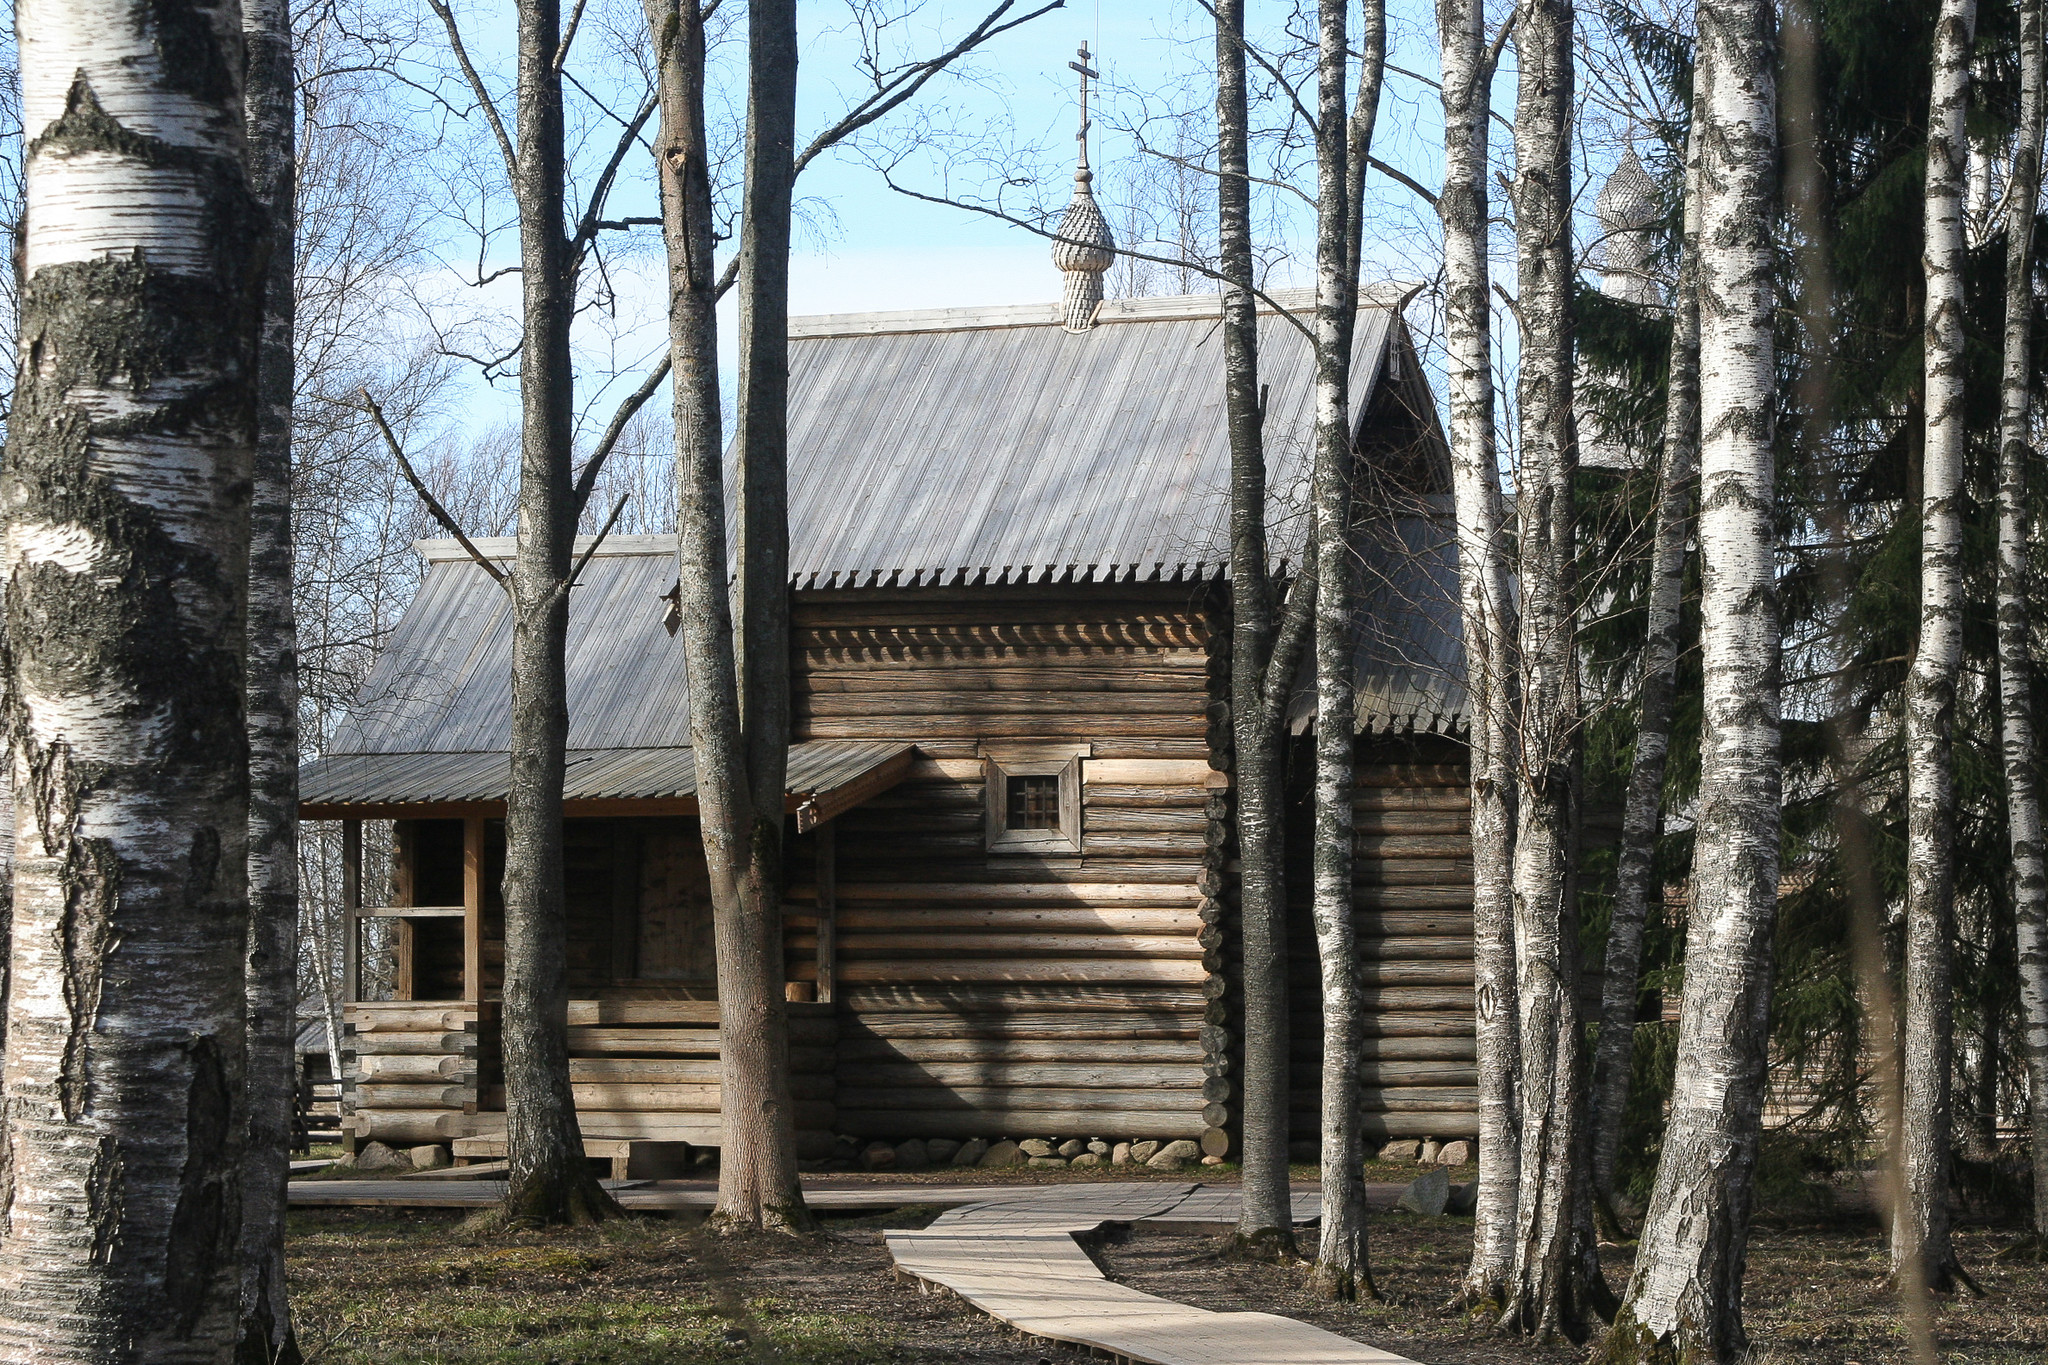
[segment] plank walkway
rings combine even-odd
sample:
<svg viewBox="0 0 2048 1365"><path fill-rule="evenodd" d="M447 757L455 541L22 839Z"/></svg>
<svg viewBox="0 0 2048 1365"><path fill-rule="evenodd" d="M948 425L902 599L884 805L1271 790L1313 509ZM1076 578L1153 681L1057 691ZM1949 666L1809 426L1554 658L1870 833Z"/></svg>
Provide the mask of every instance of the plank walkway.
<svg viewBox="0 0 2048 1365"><path fill-rule="evenodd" d="M1076 1239L1110 1223L1203 1224L1236 1220L1237 1190L1147 1183L1073 1185L1006 1191L996 1198L952 1209L924 1230L884 1234L899 1273L950 1290L975 1307L1031 1336L1107 1356L1123 1365L1414 1365L1406 1359L1290 1318L1259 1312L1217 1312L1167 1300L1107 1280ZM1297 1195L1295 1214L1314 1216L1318 1195Z"/></svg>

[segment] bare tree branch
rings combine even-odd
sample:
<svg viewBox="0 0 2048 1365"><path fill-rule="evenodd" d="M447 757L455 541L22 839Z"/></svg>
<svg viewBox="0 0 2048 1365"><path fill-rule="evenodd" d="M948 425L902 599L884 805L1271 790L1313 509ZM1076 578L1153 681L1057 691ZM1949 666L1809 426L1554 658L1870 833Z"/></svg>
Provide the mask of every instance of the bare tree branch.
<svg viewBox="0 0 2048 1365"><path fill-rule="evenodd" d="M994 37L1021 26L1053 10L1063 8L1066 0L1053 0L1037 9L1007 23L996 23L1012 6L1015 0L1004 0L967 35L946 52L896 71L829 128L820 133L796 159L795 169L798 174L816 157L859 130L870 125L912 98L924 84L959 58Z"/></svg>
<svg viewBox="0 0 2048 1365"><path fill-rule="evenodd" d="M610 514L591 544L577 561L564 585L565 590L574 587L580 579L580 574L600 547L616 523L631 495L627 493L621 495Z"/></svg>
<svg viewBox="0 0 2048 1365"><path fill-rule="evenodd" d="M575 0L571 14L560 39L553 62L554 71L558 75L562 74L571 45L577 33L587 0Z"/></svg>
<svg viewBox="0 0 2048 1365"><path fill-rule="evenodd" d="M365 386L357 390L365 407L386 444L395 458L402 474L427 507L429 512L488 575L509 593L510 584L506 574L481 552L417 474L388 423L381 408Z"/></svg>
<svg viewBox="0 0 2048 1365"><path fill-rule="evenodd" d="M657 97L651 92L645 99L635 116L625 126L610 158L592 189L588 207L570 244L572 267L600 228L600 216L619 168L642 128L657 106Z"/></svg>
<svg viewBox="0 0 2048 1365"><path fill-rule="evenodd" d="M622 402L590 457L574 481L573 506L578 517L586 505L600 471L632 418L657 390L669 374L672 366L672 355L665 353L640 386Z"/></svg>
<svg viewBox="0 0 2048 1365"><path fill-rule="evenodd" d="M455 19L445 0L428 0L429 7L441 20L449 37L452 51L497 141L504 160L508 176L515 185L518 180L517 158L513 143L490 96L468 54Z"/></svg>

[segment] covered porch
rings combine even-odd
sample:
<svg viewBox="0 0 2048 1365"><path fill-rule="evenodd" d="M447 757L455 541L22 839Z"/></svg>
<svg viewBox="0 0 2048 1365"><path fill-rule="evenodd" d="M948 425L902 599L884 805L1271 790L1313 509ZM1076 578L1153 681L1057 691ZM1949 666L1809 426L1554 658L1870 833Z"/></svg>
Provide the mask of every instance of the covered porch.
<svg viewBox="0 0 2048 1365"><path fill-rule="evenodd" d="M502 881L508 760L503 753L347 753L317 760L302 772L302 819L341 821L344 918L344 1082L352 1111L343 1124L349 1143L458 1144L457 1155L486 1155L505 1125L497 1033L504 968ZM690 749L572 750L564 789L571 1079L586 1139L711 1146L719 1142L719 1046L711 912ZM835 816L901 782L917 756L906 743L827 740L791 746L786 800L791 880L806 886L804 960L786 954L796 1121L805 1153L828 1151L833 1123ZM389 885L371 890L364 879L364 821L392 821Z"/></svg>

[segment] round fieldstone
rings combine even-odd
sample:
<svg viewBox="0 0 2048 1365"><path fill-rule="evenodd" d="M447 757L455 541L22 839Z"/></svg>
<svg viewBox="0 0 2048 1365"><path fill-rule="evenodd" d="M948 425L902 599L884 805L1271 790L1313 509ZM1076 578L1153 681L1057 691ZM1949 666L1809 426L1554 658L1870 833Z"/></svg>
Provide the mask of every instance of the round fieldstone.
<svg viewBox="0 0 2048 1365"><path fill-rule="evenodd" d="M1381 1148L1378 1154L1379 1160L1393 1162L1411 1162L1419 1159L1420 1143L1412 1139L1391 1141Z"/></svg>
<svg viewBox="0 0 2048 1365"><path fill-rule="evenodd" d="M1428 1217L1441 1216L1446 1210L1450 1195L1450 1182L1446 1169L1438 1165L1411 1182L1402 1192L1395 1204L1396 1209Z"/></svg>
<svg viewBox="0 0 2048 1365"><path fill-rule="evenodd" d="M1191 1140L1181 1139L1168 1143L1145 1161L1146 1166L1152 1169L1173 1170L1195 1161L1202 1155L1197 1144Z"/></svg>
<svg viewBox="0 0 2048 1365"><path fill-rule="evenodd" d="M386 1144L372 1140L357 1150L355 1162L356 1169L363 1172L396 1171L400 1172L414 1169L409 1159Z"/></svg>
<svg viewBox="0 0 2048 1365"><path fill-rule="evenodd" d="M1058 1154L1052 1142L1046 1139L1030 1138L1018 1143L1019 1148L1029 1157L1050 1157Z"/></svg>
<svg viewBox="0 0 2048 1365"><path fill-rule="evenodd" d="M1033 1156L1028 1159L1027 1166L1032 1169L1066 1169L1069 1162L1064 1158L1057 1156Z"/></svg>
<svg viewBox="0 0 2048 1365"><path fill-rule="evenodd" d="M926 1142L918 1139L911 1139L897 1145L894 1150L896 1169L908 1172L926 1170L931 1163Z"/></svg>
<svg viewBox="0 0 2048 1365"><path fill-rule="evenodd" d="M897 1161L897 1154L895 1148L881 1141L871 1142L862 1152L860 1158L861 1165L867 1170L876 1171L895 1169Z"/></svg>
<svg viewBox="0 0 2048 1365"><path fill-rule="evenodd" d="M1465 1140L1456 1140L1443 1145L1437 1156L1438 1163L1450 1167L1464 1166L1472 1161L1472 1144Z"/></svg>
<svg viewBox="0 0 2048 1365"><path fill-rule="evenodd" d="M1006 1139L989 1146L976 1164L983 1168L1011 1168L1023 1166L1028 1159L1018 1143Z"/></svg>
<svg viewBox="0 0 2048 1365"><path fill-rule="evenodd" d="M1111 1165L1120 1166L1132 1164L1132 1144L1126 1141L1114 1144L1111 1155Z"/></svg>
<svg viewBox="0 0 2048 1365"><path fill-rule="evenodd" d="M973 1138L960 1145L951 1158L951 1164L955 1167L963 1168L974 1167L981 1162L989 1146L985 1139Z"/></svg>
<svg viewBox="0 0 2048 1365"><path fill-rule="evenodd" d="M1155 1140L1148 1140L1132 1144L1130 1154L1131 1160L1140 1163L1148 1162L1161 1148L1162 1144Z"/></svg>
<svg viewBox="0 0 2048 1365"><path fill-rule="evenodd" d="M1084 1152L1071 1159L1070 1165L1074 1168L1088 1168L1099 1167L1104 1164L1104 1156L1093 1152Z"/></svg>
<svg viewBox="0 0 2048 1365"><path fill-rule="evenodd" d="M1091 1139L1087 1144L1087 1152L1105 1158L1109 1157L1112 1153L1112 1145L1100 1139Z"/></svg>
<svg viewBox="0 0 2048 1365"><path fill-rule="evenodd" d="M955 1140L944 1138L925 1139L928 1160L934 1165L940 1165L949 1162L960 1149L962 1144Z"/></svg>

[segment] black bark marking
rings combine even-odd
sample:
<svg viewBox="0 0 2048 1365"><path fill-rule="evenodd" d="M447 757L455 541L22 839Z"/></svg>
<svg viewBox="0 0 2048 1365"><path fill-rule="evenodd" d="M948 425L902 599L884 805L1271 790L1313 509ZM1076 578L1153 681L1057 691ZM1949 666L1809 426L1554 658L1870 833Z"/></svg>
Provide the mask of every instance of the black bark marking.
<svg viewBox="0 0 2048 1365"><path fill-rule="evenodd" d="M115 1138L111 1135L102 1135L86 1179L87 1220L93 1232L92 1262L108 1265L118 1244L124 1206L124 1164Z"/></svg>
<svg viewBox="0 0 2048 1365"><path fill-rule="evenodd" d="M230 1158L232 1093L218 1044L208 1035L196 1039L190 1049L192 1069L187 1106L186 1157L180 1180L180 1192L168 1239L164 1286L167 1305L174 1315L176 1335L188 1339L209 1305L220 1265L230 1262L240 1227L230 1211L239 1209L235 1167Z"/></svg>
<svg viewBox="0 0 2048 1365"><path fill-rule="evenodd" d="M12 1214L15 1192L13 1127L11 1121L11 1111L0 1110L0 1238L12 1233Z"/></svg>
<svg viewBox="0 0 2048 1365"><path fill-rule="evenodd" d="M67 894L60 929L63 939L63 993L67 1010L68 1026L60 1078L60 1100L67 1122L76 1122L89 1104L91 1085L90 1042L100 1003L105 964L119 939L113 916L119 900L120 870L115 852L104 840L76 840L67 850L63 874Z"/></svg>
<svg viewBox="0 0 2048 1365"><path fill-rule="evenodd" d="M238 93L234 73L226 66L213 6L196 4L189 0L151 0L150 13L153 45L164 62L163 86L181 91L212 105L231 102Z"/></svg>

